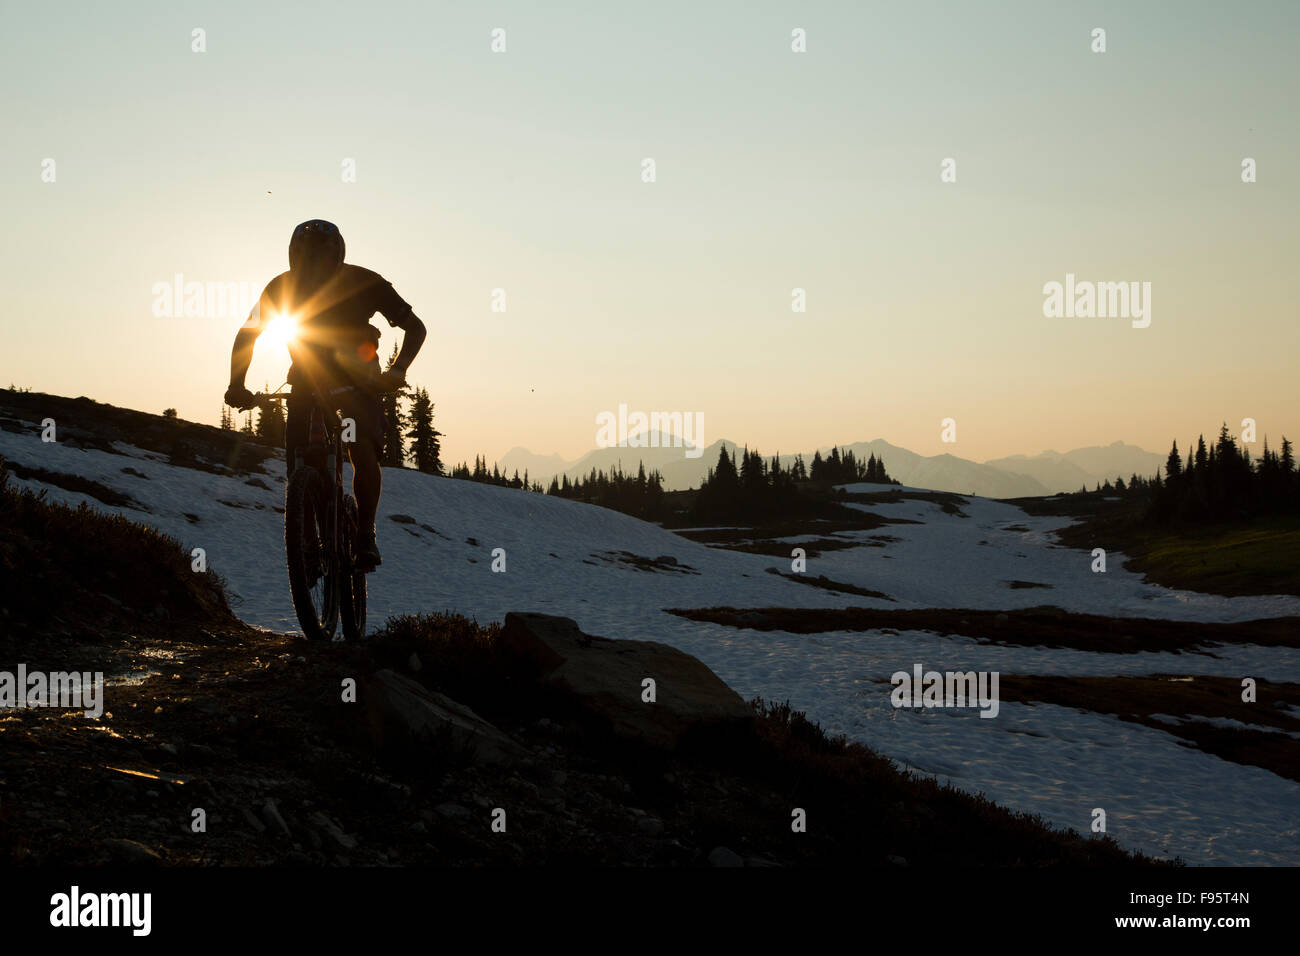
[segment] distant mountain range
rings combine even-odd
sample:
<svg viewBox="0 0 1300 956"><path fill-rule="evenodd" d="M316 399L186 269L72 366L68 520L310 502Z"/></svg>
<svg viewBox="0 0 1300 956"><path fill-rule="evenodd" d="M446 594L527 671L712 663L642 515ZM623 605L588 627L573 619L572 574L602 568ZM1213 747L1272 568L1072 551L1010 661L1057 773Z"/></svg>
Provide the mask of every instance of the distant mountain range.
<svg viewBox="0 0 1300 956"><path fill-rule="evenodd" d="M923 456L880 439L840 446L864 461L872 454L884 460L890 475L906 485L966 494L1003 498L1052 494L1087 487L1121 476L1127 481L1133 473L1149 477L1164 463L1166 457L1120 441L1104 446L1080 448L1064 453L1048 450L1034 456L1016 455L980 463L950 455ZM557 455L540 455L520 447L512 448L498 463L507 474L528 472L529 480L548 484L552 476L567 475L571 480L592 470L607 471L619 464L626 471L635 471L640 461L649 469L659 469L667 490L681 490L699 486L725 446L732 453L738 446L733 442L721 439L708 446L699 458L687 458L682 447L672 447L671 436L660 436L660 447L612 447L593 450L569 463ZM780 455L783 465L794 461L795 454ZM811 463L814 451L803 452L805 463ZM825 458L831 446L818 449Z"/></svg>

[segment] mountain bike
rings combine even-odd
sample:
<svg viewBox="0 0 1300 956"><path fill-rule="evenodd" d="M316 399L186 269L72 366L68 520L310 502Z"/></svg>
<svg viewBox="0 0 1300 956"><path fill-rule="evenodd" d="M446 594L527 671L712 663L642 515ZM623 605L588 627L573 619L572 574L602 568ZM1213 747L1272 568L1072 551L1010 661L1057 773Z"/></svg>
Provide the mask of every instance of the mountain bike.
<svg viewBox="0 0 1300 956"><path fill-rule="evenodd" d="M359 640L365 636L367 607L366 574L372 569L359 566L355 556L361 532L354 495L344 493L342 426L333 405L316 392L312 399L307 444L296 449L286 489L285 504L285 547L291 595L297 617L308 641L332 641L341 619L344 640ZM288 399L291 392L256 393L254 405L263 408Z"/></svg>

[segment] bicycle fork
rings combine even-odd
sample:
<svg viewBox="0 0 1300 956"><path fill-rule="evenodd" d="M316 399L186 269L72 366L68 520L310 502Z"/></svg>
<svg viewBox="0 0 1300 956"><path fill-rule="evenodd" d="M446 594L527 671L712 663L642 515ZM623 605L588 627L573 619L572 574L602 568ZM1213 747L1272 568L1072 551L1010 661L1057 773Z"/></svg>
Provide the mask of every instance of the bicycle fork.
<svg viewBox="0 0 1300 956"><path fill-rule="evenodd" d="M324 530L327 540L322 542L324 552L328 559L338 563L340 571L344 563L341 553L342 490L343 482L341 449L338 435L333 436L334 440L331 444L320 408L313 408L310 423L308 447L323 450L325 459L322 477L329 476L333 479Z"/></svg>

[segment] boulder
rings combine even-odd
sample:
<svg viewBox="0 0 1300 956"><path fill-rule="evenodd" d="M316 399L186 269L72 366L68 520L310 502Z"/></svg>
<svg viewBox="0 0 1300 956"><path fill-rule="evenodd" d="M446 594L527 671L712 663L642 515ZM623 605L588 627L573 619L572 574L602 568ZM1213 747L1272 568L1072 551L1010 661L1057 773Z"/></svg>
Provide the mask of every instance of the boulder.
<svg viewBox="0 0 1300 956"><path fill-rule="evenodd" d="M339 824L321 812L317 811L308 816L308 820L321 831L327 834L343 849L351 850L357 847L357 840L346 833Z"/></svg>
<svg viewBox="0 0 1300 956"><path fill-rule="evenodd" d="M533 613L511 613L506 616L501 636L502 646L532 670L540 684L568 699L583 717L618 736L661 750L674 750L687 732L703 729L739 728L753 721L753 711L742 698L696 658L663 643L634 640L615 640L584 634L570 618ZM644 679L655 680L656 702L642 701Z"/></svg>
<svg viewBox="0 0 1300 956"><path fill-rule="evenodd" d="M743 867L745 863L744 859L735 852L724 846L717 846L708 855L708 862L714 867L726 868L737 867Z"/></svg>
<svg viewBox="0 0 1300 956"><path fill-rule="evenodd" d="M273 833L277 831L285 837L292 837L291 831L279 811L274 799L267 798L262 808L262 818L266 825Z"/></svg>
<svg viewBox="0 0 1300 956"><path fill-rule="evenodd" d="M472 751L476 760L488 763L512 762L527 757L527 751L501 731L467 707L394 671L386 669L378 672L370 679L365 696L373 730L381 746L396 741L413 741L419 744L439 744Z"/></svg>
<svg viewBox="0 0 1300 956"><path fill-rule="evenodd" d="M163 859L156 851L135 840L120 838L109 838L102 841L101 846L108 853L110 862L121 865L152 865L162 863Z"/></svg>

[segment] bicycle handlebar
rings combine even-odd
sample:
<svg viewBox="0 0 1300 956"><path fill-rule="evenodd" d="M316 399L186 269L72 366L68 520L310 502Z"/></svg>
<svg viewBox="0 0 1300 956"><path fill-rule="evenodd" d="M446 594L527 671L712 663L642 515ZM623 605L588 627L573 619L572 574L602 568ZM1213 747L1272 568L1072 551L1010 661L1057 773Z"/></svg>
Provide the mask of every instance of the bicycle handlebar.
<svg viewBox="0 0 1300 956"><path fill-rule="evenodd" d="M239 409L244 412L255 407L266 408L277 402L284 402L291 396L291 392L278 392L254 393L252 404ZM377 387L369 389L361 389L377 395L384 394L393 394L409 396L409 385L395 388Z"/></svg>
<svg viewBox="0 0 1300 956"><path fill-rule="evenodd" d="M273 393L255 393L252 398L252 403L239 409L242 411L250 410L255 407L265 408L279 401L286 401L289 397L290 393L286 392L277 392Z"/></svg>

